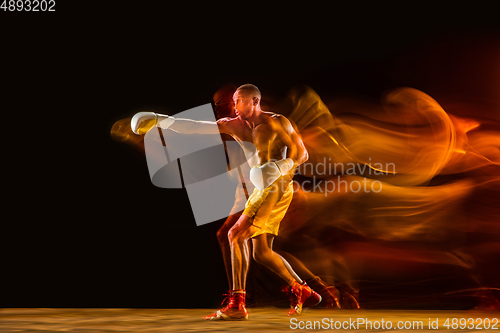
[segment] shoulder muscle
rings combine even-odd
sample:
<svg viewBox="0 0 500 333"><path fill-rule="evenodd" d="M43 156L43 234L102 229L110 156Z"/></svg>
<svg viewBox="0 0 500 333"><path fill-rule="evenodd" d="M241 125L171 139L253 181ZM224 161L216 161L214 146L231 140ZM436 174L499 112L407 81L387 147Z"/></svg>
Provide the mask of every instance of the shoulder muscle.
<svg viewBox="0 0 500 333"><path fill-rule="evenodd" d="M225 118L218 119L216 122L221 133L231 134L231 126L233 126L235 121L237 120L236 118L224 117Z"/></svg>

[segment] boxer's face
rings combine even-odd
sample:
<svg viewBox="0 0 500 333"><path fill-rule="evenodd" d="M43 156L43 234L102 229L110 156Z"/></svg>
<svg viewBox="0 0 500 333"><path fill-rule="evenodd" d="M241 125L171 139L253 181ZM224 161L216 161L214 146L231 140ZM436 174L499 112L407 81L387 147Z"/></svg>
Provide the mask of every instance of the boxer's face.
<svg viewBox="0 0 500 333"><path fill-rule="evenodd" d="M243 119L248 119L253 113L255 109L256 103L255 99L246 95L242 94L238 91L233 95L233 99L235 107L235 111L236 115L241 117Z"/></svg>

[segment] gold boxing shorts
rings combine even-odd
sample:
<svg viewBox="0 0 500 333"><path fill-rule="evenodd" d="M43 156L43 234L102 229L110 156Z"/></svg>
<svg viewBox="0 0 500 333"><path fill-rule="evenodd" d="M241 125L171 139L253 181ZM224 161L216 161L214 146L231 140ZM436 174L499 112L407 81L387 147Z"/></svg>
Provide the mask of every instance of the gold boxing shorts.
<svg viewBox="0 0 500 333"><path fill-rule="evenodd" d="M262 190L255 189L247 201L243 214L244 214L252 218L252 225L260 229L256 232L250 238L266 233L277 235L281 221L285 215L293 197L293 183L290 176L283 176L270 186Z"/></svg>

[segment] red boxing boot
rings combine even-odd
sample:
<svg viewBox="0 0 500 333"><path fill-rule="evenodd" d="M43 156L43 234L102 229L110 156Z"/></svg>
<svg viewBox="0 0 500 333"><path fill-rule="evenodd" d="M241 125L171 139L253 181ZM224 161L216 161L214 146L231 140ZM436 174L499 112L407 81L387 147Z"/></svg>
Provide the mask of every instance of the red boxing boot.
<svg viewBox="0 0 500 333"><path fill-rule="evenodd" d="M246 309L245 301L246 291L244 290L231 290L224 301L223 300L222 304L228 299L228 303L225 307L213 314L205 317L205 320L248 320L248 313Z"/></svg>
<svg viewBox="0 0 500 333"><path fill-rule="evenodd" d="M315 306L321 302L322 298L318 293L313 290L304 282L302 285L295 281L294 281L291 287L285 287L284 291L290 294L291 308L288 313L289 317L290 316L300 315L304 309Z"/></svg>
<svg viewBox="0 0 500 333"><path fill-rule="evenodd" d="M316 290L321 294L324 299L324 303L327 308L333 308L340 309L341 307L340 301L341 293L338 289L333 286L329 285L325 282L319 277L315 276L311 281L311 285L314 285Z"/></svg>

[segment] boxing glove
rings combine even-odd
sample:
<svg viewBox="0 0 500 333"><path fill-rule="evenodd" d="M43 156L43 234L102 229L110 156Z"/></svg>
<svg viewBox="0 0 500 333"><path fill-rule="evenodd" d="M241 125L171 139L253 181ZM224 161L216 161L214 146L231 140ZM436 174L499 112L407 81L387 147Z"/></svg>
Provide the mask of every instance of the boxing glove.
<svg viewBox="0 0 500 333"><path fill-rule="evenodd" d="M250 171L250 180L258 190L262 190L268 187L276 181L279 177L288 173L293 167L294 163L292 159L288 158L274 162L270 161L262 165L257 165L253 167Z"/></svg>
<svg viewBox="0 0 500 333"><path fill-rule="evenodd" d="M253 167L250 171L250 179L252 183L258 190L262 190L268 187L278 179L281 175L280 171L276 163L272 162L268 162L262 165L257 165Z"/></svg>
<svg viewBox="0 0 500 333"><path fill-rule="evenodd" d="M132 117L131 122L131 128L134 133L139 135L147 133L151 128L157 124L162 128L167 129L175 120L175 118L167 115L158 114L153 112L138 112Z"/></svg>

